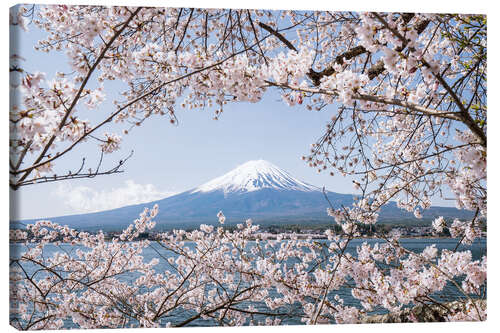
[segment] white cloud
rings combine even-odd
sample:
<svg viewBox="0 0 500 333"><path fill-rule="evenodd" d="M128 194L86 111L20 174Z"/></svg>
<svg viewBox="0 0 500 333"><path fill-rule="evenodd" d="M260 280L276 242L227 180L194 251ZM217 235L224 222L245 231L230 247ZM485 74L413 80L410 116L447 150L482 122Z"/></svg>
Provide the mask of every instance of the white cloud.
<svg viewBox="0 0 500 333"><path fill-rule="evenodd" d="M176 194L171 191L163 191L159 190L152 184L138 184L131 180L127 180L123 187L114 188L99 191L86 186L73 186L67 183L60 184L54 194L61 199L61 202L73 210L73 213L84 213L100 211L136 204L145 203L161 199Z"/></svg>

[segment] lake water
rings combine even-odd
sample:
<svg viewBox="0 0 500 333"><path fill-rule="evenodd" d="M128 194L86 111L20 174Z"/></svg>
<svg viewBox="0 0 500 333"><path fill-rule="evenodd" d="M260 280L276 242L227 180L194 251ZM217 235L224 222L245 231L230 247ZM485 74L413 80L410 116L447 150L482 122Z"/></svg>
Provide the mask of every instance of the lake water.
<svg viewBox="0 0 500 333"><path fill-rule="evenodd" d="M415 252L420 252L426 247L433 244L440 250L446 249L453 250L457 243L457 239L443 238L436 239L430 238L424 238L420 239L416 238L404 238L400 241L406 248ZM482 238L476 240L471 246L461 245L458 250L470 250L474 261L486 254L486 239ZM434 296L439 299L446 301L450 301L458 299L462 296L457 294L455 288L450 285L446 287L442 292ZM360 307L359 302L351 296L351 290L346 287L334 292L344 299L344 304L354 306ZM385 241L378 239L354 239L350 243L346 251L354 255L358 246L365 242L372 245L378 242L382 243ZM173 323L180 322L190 317L190 313L188 311L179 311L169 320ZM10 249L11 258L18 257L23 250L24 245L20 244L11 244ZM157 253L152 248L146 248L143 252L144 262L148 262L152 259L158 257ZM213 321L199 319L188 324L191 326L210 326L217 324ZM284 318L282 324L303 324L298 317L291 316ZM52 253L62 250L54 245L47 245L44 251L48 257ZM155 268L159 273L169 269L167 264L162 259ZM122 277L127 281L133 281L138 275L133 275ZM266 310L265 304L255 304L255 307L260 310ZM66 328L75 328L74 324L70 321L65 321ZM70 249L72 247L66 243L60 246ZM270 296L277 295L274 290L269 290ZM372 313L384 313L384 310L378 309ZM302 311L298 308L292 312L299 312ZM187 241L185 246L191 246ZM74 246L72 250L77 249Z"/></svg>

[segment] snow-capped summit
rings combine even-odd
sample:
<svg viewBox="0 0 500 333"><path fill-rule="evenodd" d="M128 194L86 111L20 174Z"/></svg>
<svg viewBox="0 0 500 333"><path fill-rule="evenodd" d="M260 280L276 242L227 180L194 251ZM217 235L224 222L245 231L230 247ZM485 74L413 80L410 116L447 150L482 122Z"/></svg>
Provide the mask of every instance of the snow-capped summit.
<svg viewBox="0 0 500 333"><path fill-rule="evenodd" d="M269 162L264 160L252 160L241 165L222 176L214 179L194 189L191 193L201 192L222 191L226 194L232 192L250 192L262 189L268 188L280 190L290 190L307 192L318 191L319 188L301 181L293 177L285 171L281 169Z"/></svg>

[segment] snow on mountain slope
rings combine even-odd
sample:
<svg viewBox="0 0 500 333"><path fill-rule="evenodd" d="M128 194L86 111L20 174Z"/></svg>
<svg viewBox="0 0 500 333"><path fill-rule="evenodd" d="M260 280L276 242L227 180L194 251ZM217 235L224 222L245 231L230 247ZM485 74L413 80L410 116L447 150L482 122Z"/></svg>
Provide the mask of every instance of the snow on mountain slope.
<svg viewBox="0 0 500 333"><path fill-rule="evenodd" d="M269 162L264 160L252 160L241 165L222 176L214 179L192 190L191 193L203 192L222 191L226 194L233 192L250 192L266 188L281 190L291 190L307 192L319 191L319 188L296 179L286 172Z"/></svg>

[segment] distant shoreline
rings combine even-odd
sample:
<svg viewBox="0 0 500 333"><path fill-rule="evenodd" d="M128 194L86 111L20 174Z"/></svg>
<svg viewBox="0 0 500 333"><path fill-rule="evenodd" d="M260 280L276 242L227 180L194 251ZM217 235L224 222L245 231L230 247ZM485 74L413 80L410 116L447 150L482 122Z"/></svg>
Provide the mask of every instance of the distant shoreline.
<svg viewBox="0 0 500 333"><path fill-rule="evenodd" d="M328 240L328 237L321 235L299 234L285 234L286 236L281 238L284 240L292 240L292 236L296 237L296 239L305 240L309 239L314 240ZM459 239L447 236L404 236L399 239L421 239L452 240L457 240ZM380 240L384 241L384 239L379 237L374 237L360 236L352 238L354 240ZM273 240L277 240L277 235L273 234L263 239L259 239L260 241ZM27 241L16 241L9 240L9 244L22 244ZM141 238L153 241L157 241L158 239L154 237L147 238ZM478 240L486 240L488 236L477 237ZM48 242L51 244L59 242L60 243L66 243L59 240ZM119 242L128 242L130 241L124 240L119 240ZM250 239L254 241L256 240L255 236ZM37 242L28 242L31 244L37 244ZM109 238L108 241L112 239L112 238ZM115 238L119 237L114 237Z"/></svg>

